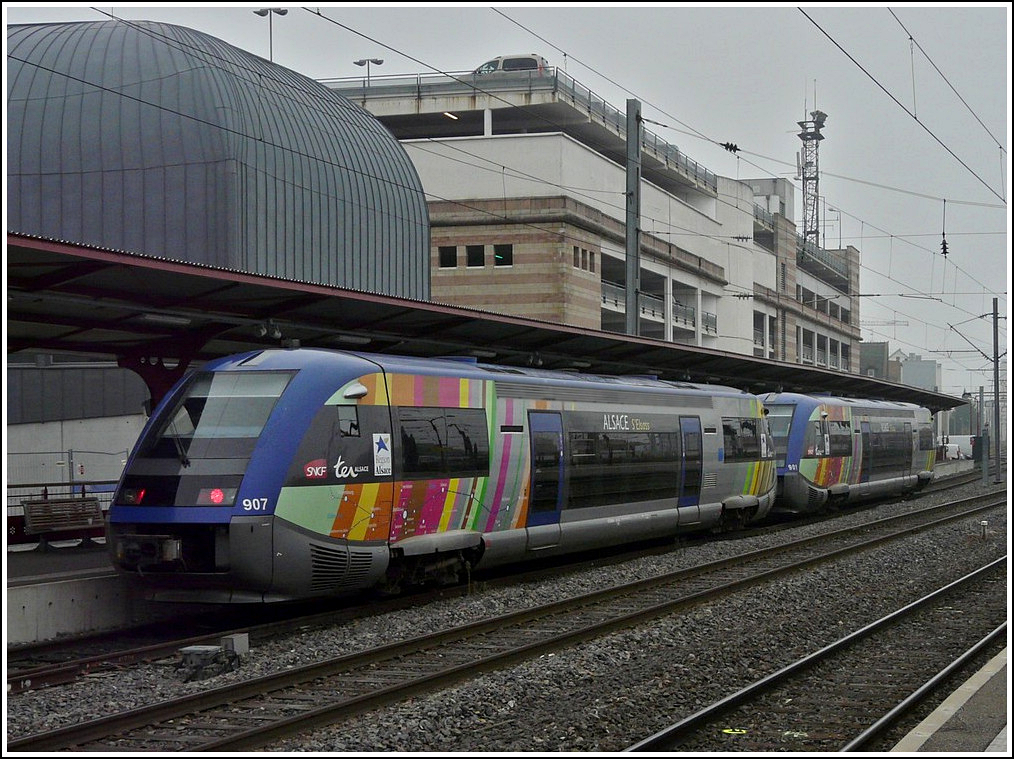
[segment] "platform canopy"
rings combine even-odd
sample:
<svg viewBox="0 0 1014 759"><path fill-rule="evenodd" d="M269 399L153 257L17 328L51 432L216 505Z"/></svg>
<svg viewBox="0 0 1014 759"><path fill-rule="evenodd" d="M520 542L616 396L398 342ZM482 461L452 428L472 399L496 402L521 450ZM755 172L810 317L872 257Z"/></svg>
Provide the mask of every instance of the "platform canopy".
<svg viewBox="0 0 1014 759"><path fill-rule="evenodd" d="M8 233L7 242L7 355L20 352L70 354L113 357L124 366L163 365L187 368L213 358L259 348L297 345L416 356L473 356L481 362L618 375L654 375L664 379L723 384L756 393L786 391L913 402L937 411L962 406L963 399L855 374L609 332L580 328L500 314L245 273L120 251L111 251Z"/></svg>

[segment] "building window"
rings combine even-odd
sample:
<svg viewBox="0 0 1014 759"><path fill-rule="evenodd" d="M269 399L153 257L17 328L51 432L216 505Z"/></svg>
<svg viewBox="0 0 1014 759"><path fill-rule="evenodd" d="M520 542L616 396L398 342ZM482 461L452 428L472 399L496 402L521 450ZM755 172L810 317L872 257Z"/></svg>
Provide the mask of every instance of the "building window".
<svg viewBox="0 0 1014 759"><path fill-rule="evenodd" d="M573 267L594 273L595 271L595 252L590 250L581 248L578 246L573 246Z"/></svg>
<svg viewBox="0 0 1014 759"><path fill-rule="evenodd" d="M494 247L494 266L513 266L513 244L496 244Z"/></svg>
<svg viewBox="0 0 1014 759"><path fill-rule="evenodd" d="M457 265L457 246L439 246L439 268L455 268Z"/></svg>
<svg viewBox="0 0 1014 759"><path fill-rule="evenodd" d="M484 267L484 245L467 245L466 249L467 267Z"/></svg>

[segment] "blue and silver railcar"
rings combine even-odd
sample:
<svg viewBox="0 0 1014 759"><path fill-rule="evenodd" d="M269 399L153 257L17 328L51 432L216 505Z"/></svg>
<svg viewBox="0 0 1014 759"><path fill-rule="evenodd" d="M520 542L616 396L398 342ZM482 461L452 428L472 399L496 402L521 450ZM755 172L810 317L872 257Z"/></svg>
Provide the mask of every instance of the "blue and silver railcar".
<svg viewBox="0 0 1014 759"><path fill-rule="evenodd" d="M777 496L774 510L778 512L811 513L833 506L864 499L899 495L914 491L931 481L935 460L931 411L912 403L907 403L782 393L762 395L777 453Z"/></svg>
<svg viewBox="0 0 1014 759"><path fill-rule="evenodd" d="M108 543L115 566L148 582L156 597L214 601L278 600L331 595L359 589L458 579L469 570L531 558L743 524L766 516L774 500L774 453L760 399L731 388L630 377L607 377L486 365L454 359L427 359L308 349L259 351L217 360L179 382L154 413L128 461L109 512Z"/></svg>

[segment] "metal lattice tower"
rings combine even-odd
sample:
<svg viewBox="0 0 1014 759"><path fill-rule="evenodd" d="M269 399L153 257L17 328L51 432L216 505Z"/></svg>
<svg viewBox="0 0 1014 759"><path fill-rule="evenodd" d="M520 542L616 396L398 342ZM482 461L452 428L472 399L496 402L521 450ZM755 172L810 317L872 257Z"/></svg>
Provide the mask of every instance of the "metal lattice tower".
<svg viewBox="0 0 1014 759"><path fill-rule="evenodd" d="M818 159L818 151L819 143L823 138L820 131L824 125L827 115L821 111L815 110L810 113L811 120L797 122L802 131L798 134L804 144L798 168L803 184L803 243L811 242L818 249L820 242L819 208L818 203L819 199L818 182L819 178Z"/></svg>

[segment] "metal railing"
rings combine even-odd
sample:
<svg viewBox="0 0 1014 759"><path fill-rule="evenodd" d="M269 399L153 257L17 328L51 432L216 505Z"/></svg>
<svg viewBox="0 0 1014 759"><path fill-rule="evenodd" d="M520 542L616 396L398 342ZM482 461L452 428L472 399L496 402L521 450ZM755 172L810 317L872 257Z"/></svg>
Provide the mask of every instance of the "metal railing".
<svg viewBox="0 0 1014 759"><path fill-rule="evenodd" d="M657 318L664 319L665 314L664 307L664 301L662 298L644 293L640 293L638 299L641 314Z"/></svg>
<svg viewBox="0 0 1014 759"><path fill-rule="evenodd" d="M693 329L696 325L696 307L684 305L674 300L673 307L673 324L676 326Z"/></svg>
<svg viewBox="0 0 1014 759"><path fill-rule="evenodd" d="M111 501L117 481L103 481L79 481L74 483L60 482L51 482L31 483L12 485L8 484L6 488L6 500L9 516L11 509L19 509L22 500L47 499L65 499L77 497L96 497L106 508Z"/></svg>
<svg viewBox="0 0 1014 759"><path fill-rule="evenodd" d="M601 283L602 303L607 303L612 301L614 306L620 306L625 304L626 294L626 290L623 286L603 280Z"/></svg>
<svg viewBox="0 0 1014 759"><path fill-rule="evenodd" d="M347 96L364 98L368 95L378 95L424 97L485 94L495 98L497 92L553 92L587 115L590 120L598 122L623 137L626 132L626 114L615 108L593 92L556 67L548 67L544 71L530 70L492 75L478 75L471 71L405 75L372 75L368 84L365 77L319 79L318 82ZM677 148L653 133L644 130L642 140L642 150L651 154L668 168L672 168L713 192L717 191L717 175L684 154Z"/></svg>
<svg viewBox="0 0 1014 759"><path fill-rule="evenodd" d="M797 236L797 259L804 263L808 259L817 262L844 279L847 283L849 274L847 261L840 254L833 254L808 241L804 240L801 236Z"/></svg>
<svg viewBox="0 0 1014 759"><path fill-rule="evenodd" d="M768 226L773 227L774 225L774 215L758 204L754 204L754 215L755 219L759 220Z"/></svg>

